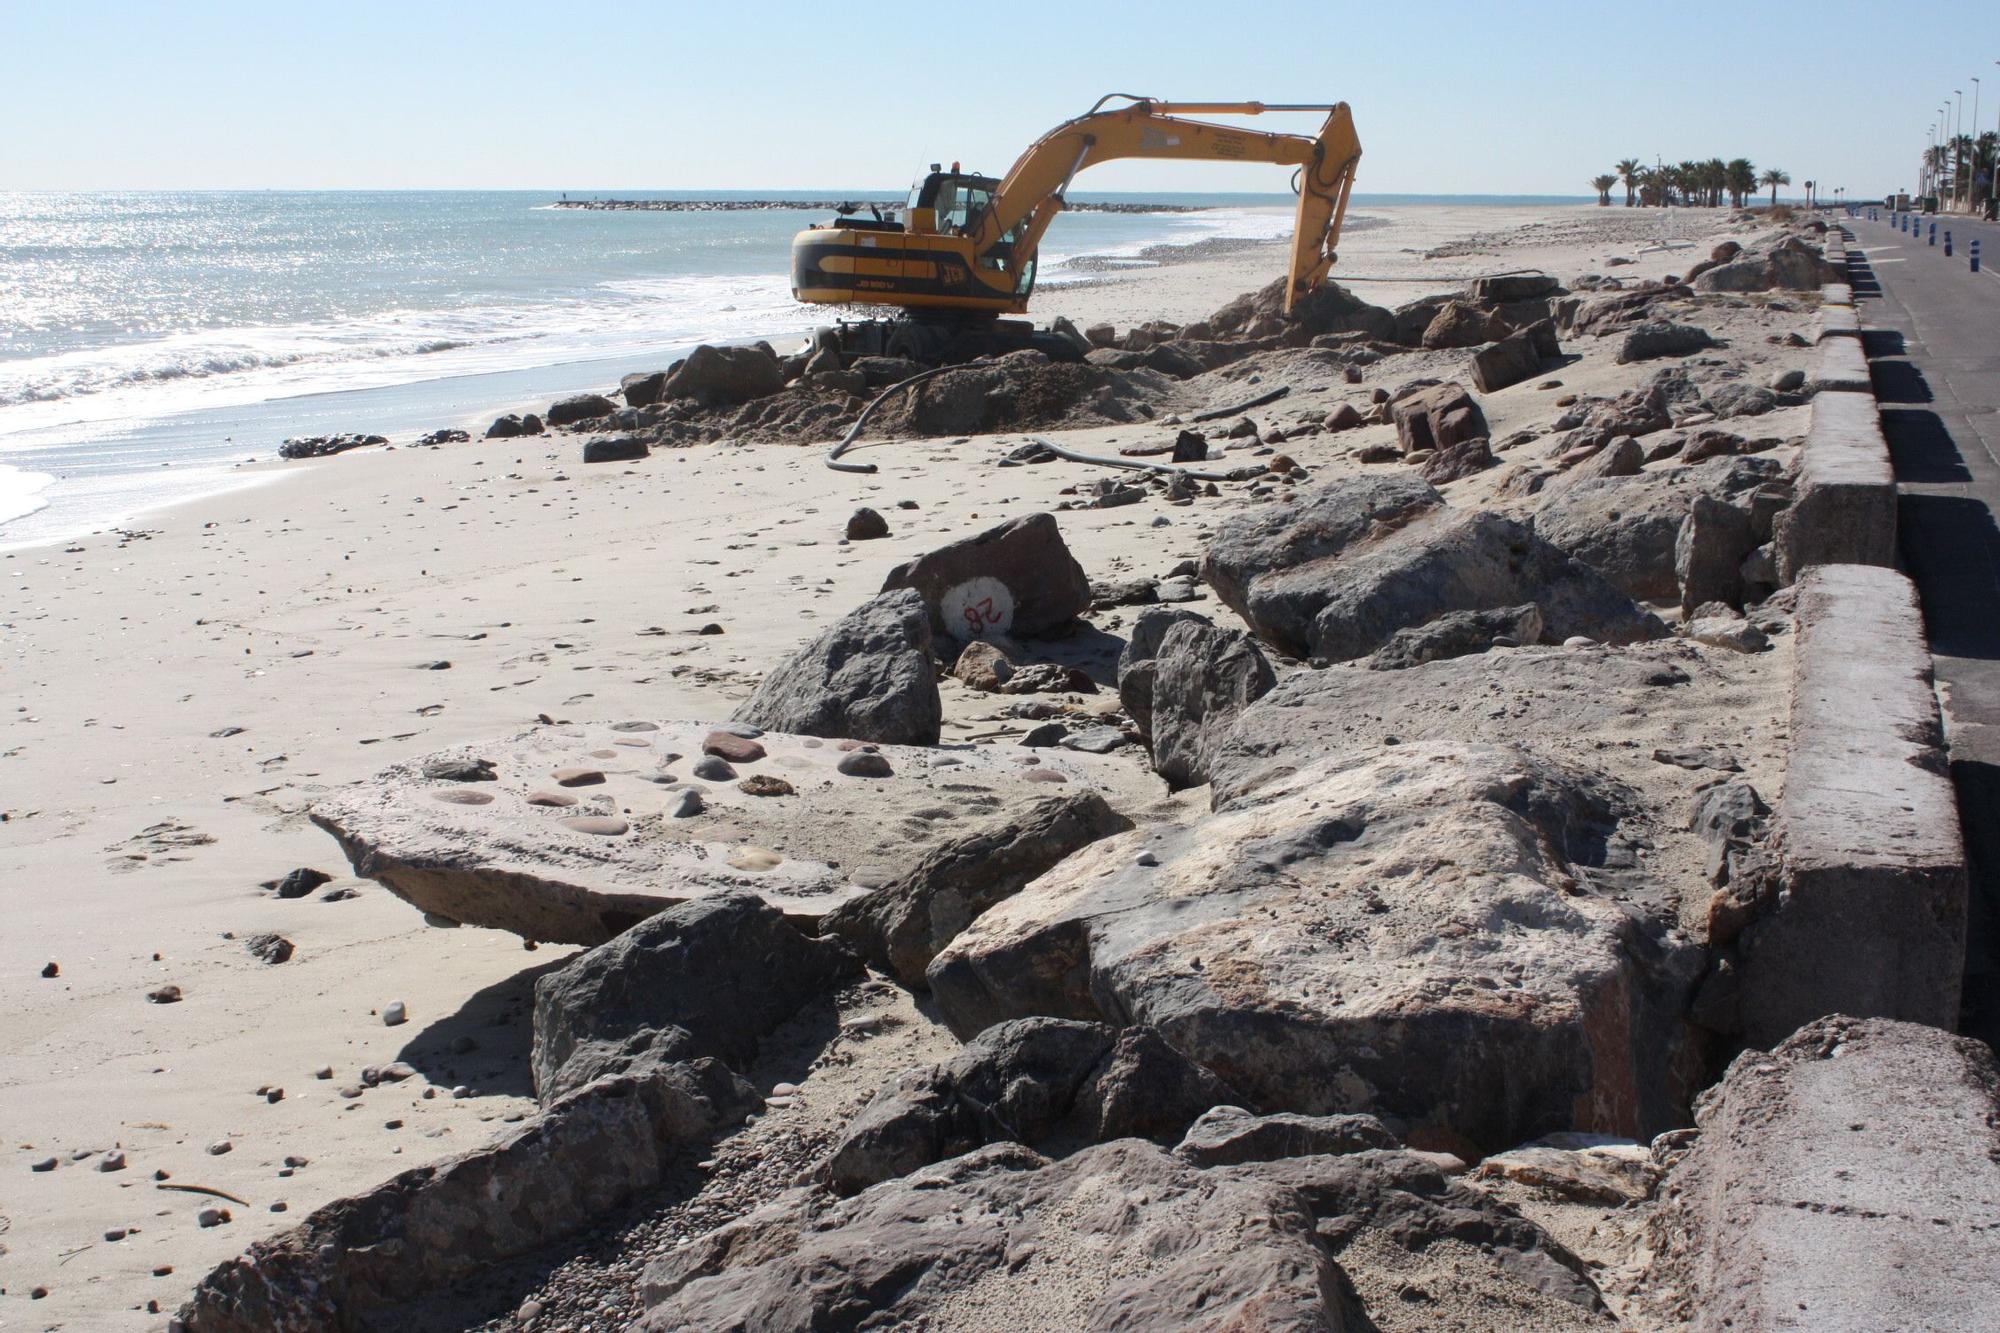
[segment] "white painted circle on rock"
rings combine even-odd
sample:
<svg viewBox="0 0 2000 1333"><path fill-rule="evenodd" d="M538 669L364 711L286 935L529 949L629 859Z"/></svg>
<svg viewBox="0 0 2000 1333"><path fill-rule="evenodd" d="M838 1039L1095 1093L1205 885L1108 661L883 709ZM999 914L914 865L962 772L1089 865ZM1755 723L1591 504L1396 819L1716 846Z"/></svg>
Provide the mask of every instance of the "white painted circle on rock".
<svg viewBox="0 0 2000 1333"><path fill-rule="evenodd" d="M1011 630L1015 608L1013 595L1004 582L989 576L978 576L955 586L945 594L940 603L941 616L948 631L957 637L968 641L992 634L1004 634Z"/></svg>

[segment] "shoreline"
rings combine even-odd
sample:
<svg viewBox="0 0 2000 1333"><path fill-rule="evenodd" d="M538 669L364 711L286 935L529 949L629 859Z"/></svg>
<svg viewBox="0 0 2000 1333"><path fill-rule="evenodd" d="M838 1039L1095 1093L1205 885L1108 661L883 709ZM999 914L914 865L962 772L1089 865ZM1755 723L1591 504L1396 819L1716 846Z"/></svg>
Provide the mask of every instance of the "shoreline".
<svg viewBox="0 0 2000 1333"><path fill-rule="evenodd" d="M254 441L247 448L208 446L216 456L174 464L188 471L221 469L224 477L271 465L283 438L355 431L383 434L399 447L434 429L466 429L478 437L499 414L542 410L552 398L615 387L621 374L663 366L693 349L695 341L675 341L603 355L355 388L323 388L279 398L131 417L88 432L78 443L52 448L0 450L0 462L28 474L58 478L44 487L42 505L0 525L0 551L35 549L104 532L202 497L176 494L150 500L140 495L69 518L77 502L60 491L66 455L95 455L114 445L151 449L182 447L185 440ZM1285 243L1265 237L1222 237L1146 246L1139 256L1087 255L1067 258L1064 267L1083 275L1073 281L1047 282L1035 293L1032 318L1044 325L1061 314L1082 326L1107 321L1123 325L1154 317L1184 322L1206 316L1219 302L1198 294L1212 282L1254 291L1282 272L1282 263L1258 258ZM1374 266L1395 256L1386 239L1471 230L1460 223L1503 224L1569 214L1582 206L1424 205L1372 210L1351 220L1343 239L1343 262L1332 281L1362 261ZM800 326L709 339L720 344L809 338L813 323L829 322L838 312L818 309ZM137 463L118 473L135 493L157 472ZM50 424L17 431L30 437L64 429ZM1432 279L1412 274L1415 295ZM1197 275L1184 282L1170 275Z"/></svg>

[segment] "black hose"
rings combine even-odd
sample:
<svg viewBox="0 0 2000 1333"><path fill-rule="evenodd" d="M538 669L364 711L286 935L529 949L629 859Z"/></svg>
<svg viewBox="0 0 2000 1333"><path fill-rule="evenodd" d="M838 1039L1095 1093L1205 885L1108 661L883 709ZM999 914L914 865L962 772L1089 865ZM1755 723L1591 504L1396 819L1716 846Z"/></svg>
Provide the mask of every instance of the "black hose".
<svg viewBox="0 0 2000 1333"><path fill-rule="evenodd" d="M825 463L831 469L847 473L874 474L879 469L872 463L845 463L838 461L843 453L855 442L859 434L875 411L893 395L943 373L962 367L946 365L933 368L919 373L886 388L866 406L841 440L834 445L826 456Z"/></svg>
<svg viewBox="0 0 2000 1333"><path fill-rule="evenodd" d="M1254 464L1224 472L1197 471L1186 466L1152 462L1119 456L1090 455L1059 446L1043 437L1031 436L1031 443L1041 446L1064 460L1092 465L1169 474L1180 474L1196 481L1234 481L1247 480L1269 470L1262 464Z"/></svg>

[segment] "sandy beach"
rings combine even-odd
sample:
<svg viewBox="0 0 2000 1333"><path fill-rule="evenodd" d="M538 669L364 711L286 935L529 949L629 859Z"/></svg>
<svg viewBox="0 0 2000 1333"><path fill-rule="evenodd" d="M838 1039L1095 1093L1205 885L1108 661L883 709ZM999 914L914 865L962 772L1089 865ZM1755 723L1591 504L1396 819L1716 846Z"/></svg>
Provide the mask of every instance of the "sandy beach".
<svg viewBox="0 0 2000 1333"><path fill-rule="evenodd" d="M1011 517L1053 509L1101 471L1069 464L997 469L1021 434L870 443L854 454L881 467L866 478L827 471L816 448L719 443L658 450L644 463L583 467L574 435L482 441L477 432L501 412L543 410L545 402L495 402L461 425L473 442L264 465L257 487L142 515L125 530L0 554L6 729L0 744L0 859L7 866L0 1002L12 1016L0 1038L0 1328L156 1329L208 1269L329 1201L482 1142L536 1109L527 1063L532 983L574 950L425 918L376 883L353 877L333 841L305 817L311 803L396 761L558 720L721 719L799 642L874 594L894 564ZM1503 271L1657 279L1707 255L1729 212L1433 206L1358 210L1333 277L1388 308ZM1268 244L1043 291L1034 314L1091 325L1196 320L1280 273L1284 250ZM1093 580L1160 576L1202 555L1212 526L1253 501L1229 486L1195 507L1137 506L1061 513L1063 535ZM1743 774L1767 793L1781 788L1786 648L1754 658L1716 654L1724 675L1703 716L1741 732ZM1563 394L1616 396L1649 368L1614 364L1615 339L1577 338L1561 370L1482 397L1493 440L1549 433ZM1383 360L1358 381L1304 385L1256 418L1283 428L1467 360L1461 351ZM1808 351L1763 337L1810 326L1810 301L1774 313L1752 309L1728 353L1751 384L1808 364ZM1282 447L1319 480L1362 469L1349 455L1396 432L1373 423L1352 432L1298 435ZM995 731L995 698L943 681L946 741ZM1444 486L1452 502L1526 510L1499 467ZM1173 432L1150 422L1067 433L1062 442L1098 454ZM842 529L861 504L888 516L888 539L848 544ZM1760 416L1755 433L1791 441L1805 432L1805 407ZM328 883L294 899L262 887L304 867L325 872ZM1124 750L1134 792L1166 796L1138 751ZM251 945L274 934L290 944L284 962L266 962ZM1642 718L1619 744L1673 744ZM1123 608L1093 621L1114 636L1130 621ZM202 1227L197 1214L219 1205L230 1220ZM1196 609L1236 624L1212 597Z"/></svg>

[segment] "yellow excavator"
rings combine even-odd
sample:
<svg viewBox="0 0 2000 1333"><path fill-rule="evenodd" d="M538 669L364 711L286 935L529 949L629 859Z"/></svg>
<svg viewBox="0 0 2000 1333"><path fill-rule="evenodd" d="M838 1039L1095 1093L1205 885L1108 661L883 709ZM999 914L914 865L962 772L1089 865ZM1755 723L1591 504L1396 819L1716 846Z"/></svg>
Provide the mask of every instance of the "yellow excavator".
<svg viewBox="0 0 2000 1333"><path fill-rule="evenodd" d="M1025 314L1035 277L1037 248L1079 171L1121 157L1262 162L1296 167L1297 213L1285 309L1321 285L1330 269L1361 151L1347 104L1181 103L1110 93L1083 115L1055 127L1021 155L1003 180L934 166L912 189L902 218L849 216L799 232L792 245L793 296L801 302L833 306L891 306L903 311L897 318L844 321L820 337L846 355L887 354L943 364L1031 346L1072 361L1081 354L1072 341L1004 316ZM1252 116L1281 112L1326 112L1318 136L1263 133L1185 118L1187 113Z"/></svg>

